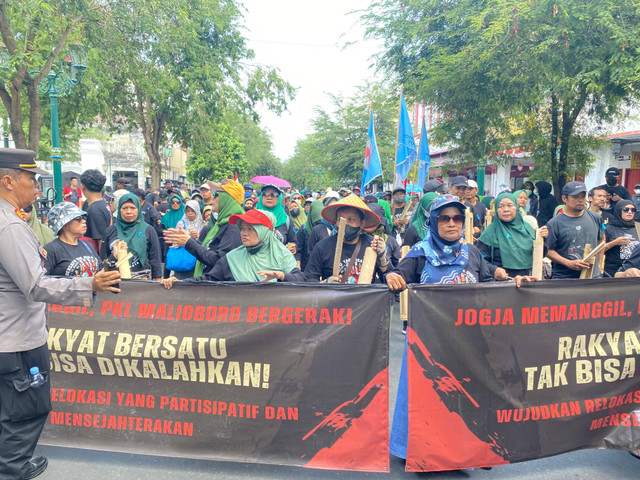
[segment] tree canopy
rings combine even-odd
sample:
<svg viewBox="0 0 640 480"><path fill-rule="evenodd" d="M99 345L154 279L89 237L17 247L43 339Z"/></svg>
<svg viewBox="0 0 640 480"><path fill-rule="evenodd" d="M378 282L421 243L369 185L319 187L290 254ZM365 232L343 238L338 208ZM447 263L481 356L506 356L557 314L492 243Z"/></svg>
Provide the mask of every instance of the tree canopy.
<svg viewBox="0 0 640 480"><path fill-rule="evenodd" d="M369 85L360 88L356 95L351 98L332 96L333 111L329 112L317 108L312 124L313 132L304 139L297 142L295 154L284 165L283 174L291 183L299 188L325 188L329 185L360 185L368 130L370 112L373 108L377 144L383 167L383 176L386 181L392 181L393 177L395 143L396 139L399 95L393 87L377 85ZM375 182L380 184L383 180L378 178Z"/></svg>
<svg viewBox="0 0 640 480"><path fill-rule="evenodd" d="M592 159L588 149L596 142L591 126L612 119L622 104L636 100L640 75L638 64L640 12L632 0L416 0L403 1L401 8L396 0L380 0L362 17L367 26L367 35L383 40L384 50L380 55L380 67L404 85L405 95L437 106L443 112L442 121L431 134L437 144L455 145L454 154L461 164L471 164L491 158L498 162L502 151L517 146L532 153L538 175L549 175L557 193L570 176L577 172L584 173Z"/></svg>

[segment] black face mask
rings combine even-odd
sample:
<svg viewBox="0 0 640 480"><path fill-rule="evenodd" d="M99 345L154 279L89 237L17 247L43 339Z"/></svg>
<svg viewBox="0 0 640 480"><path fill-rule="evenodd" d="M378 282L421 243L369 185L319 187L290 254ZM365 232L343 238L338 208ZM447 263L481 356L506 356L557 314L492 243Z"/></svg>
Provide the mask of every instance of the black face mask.
<svg viewBox="0 0 640 480"><path fill-rule="evenodd" d="M393 199L394 203L399 204L404 203L405 201L405 196L394 196Z"/></svg>
<svg viewBox="0 0 640 480"><path fill-rule="evenodd" d="M345 229L345 233L344 240L348 242L350 242L356 239L360 233L362 228L358 227L354 227L346 224Z"/></svg>
<svg viewBox="0 0 640 480"><path fill-rule="evenodd" d="M264 245L263 241L259 241L258 244L255 245L251 247L246 247L247 250L249 254L253 255L259 252L260 250Z"/></svg>
<svg viewBox="0 0 640 480"><path fill-rule="evenodd" d="M253 206L248 206L246 205L243 207L245 211L249 211L253 209Z"/></svg>
<svg viewBox="0 0 640 480"><path fill-rule="evenodd" d="M617 178L615 177L606 177L606 183L607 185L612 187L616 185L617 183Z"/></svg>
<svg viewBox="0 0 640 480"><path fill-rule="evenodd" d="M300 213L300 209L298 208L293 208L295 209L291 209L290 212L292 216L297 217Z"/></svg>

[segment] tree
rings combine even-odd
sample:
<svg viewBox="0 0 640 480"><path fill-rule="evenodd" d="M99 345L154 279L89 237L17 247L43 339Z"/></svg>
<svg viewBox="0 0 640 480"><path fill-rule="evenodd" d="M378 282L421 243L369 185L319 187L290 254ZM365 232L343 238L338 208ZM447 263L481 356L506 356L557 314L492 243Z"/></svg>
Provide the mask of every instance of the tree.
<svg viewBox="0 0 640 480"><path fill-rule="evenodd" d="M360 185L368 130L370 112L373 107L376 129L377 143L383 166L383 177L389 181L393 178L397 125L399 92L394 88L382 85L367 85L360 88L353 98L343 98L332 96L333 112L318 109L312 123L313 133L298 143L294 156L286 162L284 169L288 180L294 179L311 188L325 188L329 185ZM381 184L383 180L379 179L375 182Z"/></svg>
<svg viewBox="0 0 640 480"><path fill-rule="evenodd" d="M247 48L240 32L241 15L235 2L214 0L169 0L163 1L132 0L116 2L111 5L103 29L92 32L92 39L98 45L102 65L99 69L101 76L96 80L101 88L92 96L101 106L102 115L112 123L119 123L139 127L142 132L145 151L150 161L152 184L159 184L161 172L161 147L167 142L189 147L198 143L212 143L205 139L197 139L196 135L209 134L201 127L203 119L214 124L223 117L225 111L237 111L252 115L257 104L264 101L272 111L281 112L293 94L293 88L278 76L275 70L248 66L254 53Z"/></svg>
<svg viewBox="0 0 640 480"><path fill-rule="evenodd" d="M9 118L12 137L17 148L28 148L37 152L39 147L42 113L41 99L36 87L46 78L54 62L60 63L64 61L70 41L81 39L86 25L99 20L104 12L104 2L88 0L60 0L51 3L38 0L14 0L0 3L0 34L6 50L2 58L3 67L0 71L0 98ZM28 138L25 132L25 127L28 132Z"/></svg>
<svg viewBox="0 0 640 480"><path fill-rule="evenodd" d="M220 180L226 178L234 178L234 173L238 173L239 178L246 176L249 163L246 157L244 145L240 141L226 124L222 123L215 126L209 126L210 133L207 137L207 142L199 142L191 152L186 162L187 178L193 183L200 184L209 179Z"/></svg>
<svg viewBox="0 0 640 480"><path fill-rule="evenodd" d="M602 0L595 2L583 0L421 0L407 0L399 9L396 0L382 0L375 3L372 12L363 16L368 36L380 39L385 43L380 65L404 85L406 95L438 106L443 113L443 120L431 134L437 144L455 144L454 154L461 164L471 164L489 158L499 161L501 151L517 146L531 152L537 168L550 174L556 193L560 192L568 177L578 170L584 173L591 160L589 149L596 139L588 127L590 122L599 123L613 119L620 105L637 97L639 75L636 66L638 61L640 12L632 0Z"/></svg>

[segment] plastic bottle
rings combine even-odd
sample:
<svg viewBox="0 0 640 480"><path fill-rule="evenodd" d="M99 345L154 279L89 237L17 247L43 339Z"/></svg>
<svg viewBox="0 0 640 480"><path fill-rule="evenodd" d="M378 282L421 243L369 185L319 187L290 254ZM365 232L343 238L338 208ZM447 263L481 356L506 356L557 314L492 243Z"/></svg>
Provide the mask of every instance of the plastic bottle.
<svg viewBox="0 0 640 480"><path fill-rule="evenodd" d="M30 375L31 381L30 386L35 388L43 386L46 382L45 378L43 376L40 372L38 367L36 366L30 368Z"/></svg>

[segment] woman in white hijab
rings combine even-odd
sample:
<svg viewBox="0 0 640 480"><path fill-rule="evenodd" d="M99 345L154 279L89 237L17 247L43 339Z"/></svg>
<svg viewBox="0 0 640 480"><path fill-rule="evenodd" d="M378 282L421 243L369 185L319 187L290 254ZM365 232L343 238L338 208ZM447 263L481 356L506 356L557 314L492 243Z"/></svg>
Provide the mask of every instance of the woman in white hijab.
<svg viewBox="0 0 640 480"><path fill-rule="evenodd" d="M205 222L201 213L200 204L195 200L190 200L186 202L185 208L185 212L182 218L178 223L176 227L180 229L180 225L184 230L188 231L193 238L197 239L200 232L205 225Z"/></svg>

